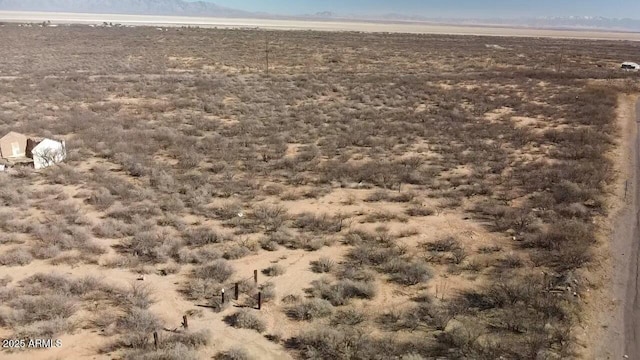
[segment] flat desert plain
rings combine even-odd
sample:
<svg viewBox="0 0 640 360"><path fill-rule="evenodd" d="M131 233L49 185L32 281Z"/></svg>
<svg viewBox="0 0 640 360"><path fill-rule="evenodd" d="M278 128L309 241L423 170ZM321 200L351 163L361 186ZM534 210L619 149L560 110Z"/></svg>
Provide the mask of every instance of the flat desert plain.
<svg viewBox="0 0 640 360"><path fill-rule="evenodd" d="M352 21L323 21L264 19L163 16L141 15L105 14L23 12L0 11L0 21L15 22L39 22L50 21L54 24L101 24L105 22L116 24L136 26L144 25L149 26L186 26L236 28L258 28L276 30L354 31L359 32L375 32L398 33L464 35L493 36L528 37L541 37L612 40L629 40L640 41L640 33L628 32L584 30L545 29L483 25L484 26L461 26L414 22L374 22Z"/></svg>
<svg viewBox="0 0 640 360"><path fill-rule="evenodd" d="M0 30L0 136L12 131L67 141L67 160L43 170L15 167L0 174L0 339L59 339L62 346L40 349L3 345L1 359L405 359L525 359L622 358L615 346L596 347L607 329L620 329L600 317L619 308L608 287L610 217L625 197L625 143L620 140L638 88L638 73L620 71L620 63L640 54L640 42L626 41L372 33L156 27L22 26L6 22Z"/></svg>

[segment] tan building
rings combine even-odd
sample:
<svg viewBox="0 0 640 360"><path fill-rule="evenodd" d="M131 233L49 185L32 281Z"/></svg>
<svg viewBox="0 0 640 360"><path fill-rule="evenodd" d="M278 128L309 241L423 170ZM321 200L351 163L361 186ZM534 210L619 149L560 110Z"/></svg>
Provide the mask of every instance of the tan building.
<svg viewBox="0 0 640 360"><path fill-rule="evenodd" d="M18 133L14 132L10 132L4 136L0 140L0 158L10 159L15 158L26 157L27 138L25 135Z"/></svg>

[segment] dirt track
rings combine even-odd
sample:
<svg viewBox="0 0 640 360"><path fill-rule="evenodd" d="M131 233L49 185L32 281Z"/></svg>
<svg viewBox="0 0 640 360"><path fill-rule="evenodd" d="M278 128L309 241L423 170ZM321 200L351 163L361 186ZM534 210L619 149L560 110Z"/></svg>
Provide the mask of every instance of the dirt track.
<svg viewBox="0 0 640 360"><path fill-rule="evenodd" d="M640 133L637 128L640 123L640 100L637 96L621 95L619 104L618 115L621 137L620 151L617 156L618 170L621 185L615 192L617 200L613 207L610 217L612 228L608 251L611 257L599 309L594 310L600 314L598 329L584 329L592 333L592 340L598 344L595 353L585 357L592 359L640 359L640 226Z"/></svg>
<svg viewBox="0 0 640 360"><path fill-rule="evenodd" d="M637 154L640 153L640 133L636 132L636 137L634 147L634 168L633 172L635 187L632 217L628 225L633 228L632 237L629 241L630 246L629 259L629 270L627 284L627 290L625 298L624 314L625 354L631 359L640 359L640 263L639 259L640 253L640 235L639 231L640 217L640 185L638 175L638 170L640 167L640 159ZM640 100L636 105L636 130L640 121Z"/></svg>

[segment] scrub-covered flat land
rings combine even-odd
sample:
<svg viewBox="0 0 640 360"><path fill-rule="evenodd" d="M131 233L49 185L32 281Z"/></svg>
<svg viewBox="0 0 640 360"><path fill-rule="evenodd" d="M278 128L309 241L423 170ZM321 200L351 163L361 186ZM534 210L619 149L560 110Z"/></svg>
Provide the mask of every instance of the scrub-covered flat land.
<svg viewBox="0 0 640 360"><path fill-rule="evenodd" d="M585 324L595 321L590 313L610 309L593 296L603 285L598 279L607 262L607 220L615 200L617 136L616 108L620 94L631 91L639 75L619 71L619 64L639 53L640 44L631 42L427 35L159 28L48 27L5 25L0 29L0 136L11 131L66 140L68 157L65 163L40 171L14 167L0 176L0 339L61 339L62 346L49 349L1 349L3 359L33 358L160 359L435 359L563 359L579 357L590 351Z"/></svg>

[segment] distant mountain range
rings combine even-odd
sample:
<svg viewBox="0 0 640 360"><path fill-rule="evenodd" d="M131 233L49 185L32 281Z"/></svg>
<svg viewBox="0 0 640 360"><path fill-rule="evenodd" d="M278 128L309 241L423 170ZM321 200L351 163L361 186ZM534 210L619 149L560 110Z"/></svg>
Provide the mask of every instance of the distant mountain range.
<svg viewBox="0 0 640 360"><path fill-rule="evenodd" d="M580 17L576 16L562 17L528 18L518 18L512 19L498 18L476 19L461 19L427 18L416 16L409 16L394 14L390 14L379 17L381 20L394 21L419 21L466 25L489 25L508 26L565 29L599 29L640 32L640 20L627 18L623 19L619 19L600 17Z"/></svg>
<svg viewBox="0 0 640 360"><path fill-rule="evenodd" d="M200 1L194 2L188 2L180 0L0 0L0 10L11 11L63 12L82 13L95 13L102 14L106 13L117 14L148 15L202 16L219 17L253 17L266 14L253 13L219 6L213 3Z"/></svg>
<svg viewBox="0 0 640 360"><path fill-rule="evenodd" d="M0 0L0 11L72 12L74 13L123 14L142 15L185 16L245 18L260 18L326 20L350 20L418 22L424 22L436 24L485 25L567 29L598 29L640 32L640 20L632 19L615 19L600 17L559 17L504 19L500 18L488 19L429 18L425 17L400 14L388 14L377 16L365 16L357 14L339 14L329 11L297 16L283 16L272 14L244 11L220 6L210 2L199 1L191 2L180 0Z"/></svg>

